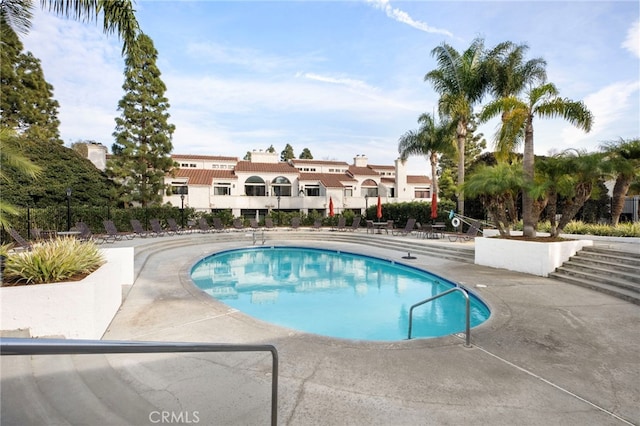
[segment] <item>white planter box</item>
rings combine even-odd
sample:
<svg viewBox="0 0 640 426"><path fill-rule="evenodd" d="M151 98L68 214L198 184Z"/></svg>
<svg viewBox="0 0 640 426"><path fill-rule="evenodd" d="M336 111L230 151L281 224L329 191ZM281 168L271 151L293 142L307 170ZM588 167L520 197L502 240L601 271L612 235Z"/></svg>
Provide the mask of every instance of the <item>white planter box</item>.
<svg viewBox="0 0 640 426"><path fill-rule="evenodd" d="M476 237L475 242L475 264L499 268L546 277L558 267L584 247L593 245L593 240L577 240L558 242L538 242L524 241L496 238Z"/></svg>
<svg viewBox="0 0 640 426"><path fill-rule="evenodd" d="M32 337L53 336L62 336L66 338L89 339L100 339L122 303L122 285L133 285L134 275L133 265L134 251L133 247L102 249L107 262L96 271L81 281L9 287L0 287L0 330L29 329Z"/></svg>

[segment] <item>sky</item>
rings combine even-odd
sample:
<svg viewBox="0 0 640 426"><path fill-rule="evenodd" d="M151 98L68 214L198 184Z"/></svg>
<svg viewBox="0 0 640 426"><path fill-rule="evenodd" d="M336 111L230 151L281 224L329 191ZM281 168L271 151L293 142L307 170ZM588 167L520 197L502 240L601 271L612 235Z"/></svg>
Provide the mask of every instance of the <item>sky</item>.
<svg viewBox="0 0 640 426"><path fill-rule="evenodd" d="M356 155L367 155L370 164L391 166L398 155L398 140L405 132L417 129L420 114L437 112L438 95L423 76L438 66L430 52L444 42L463 52L479 36L488 48L506 40L529 45L527 59L544 58L549 82L555 83L563 98L584 102L594 115L593 129L588 134L559 119L534 119L535 154L543 155L571 148L595 151L605 141L640 137L640 4L636 1L395 1L384 0L324 1L135 1L136 15L143 32L153 40L170 105L170 123L177 127L173 136L173 153L244 157L247 151L266 149L272 144L279 154L288 142L297 156L307 147L315 159L351 162ZM124 63L119 37L103 34L101 24L75 22L37 9L30 33L22 38L24 47L41 60L46 80L54 86L54 97L59 102L60 135L67 146L79 140L93 140L111 148L118 101L123 97ZM412 156L406 164L410 173L428 175L431 169L424 158ZM496 119L480 126L491 150L498 123Z"/></svg>

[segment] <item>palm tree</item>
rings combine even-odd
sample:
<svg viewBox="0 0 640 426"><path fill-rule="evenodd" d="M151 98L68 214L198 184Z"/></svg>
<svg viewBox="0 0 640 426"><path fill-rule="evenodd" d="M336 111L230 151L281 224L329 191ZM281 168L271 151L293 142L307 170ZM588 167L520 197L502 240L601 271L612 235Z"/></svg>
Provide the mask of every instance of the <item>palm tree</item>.
<svg viewBox="0 0 640 426"><path fill-rule="evenodd" d="M483 205L490 214L493 221L501 236L510 236L510 229L517 219L516 202L517 196L524 184L522 169L518 164L512 164L501 162L494 166L481 165L470 175L468 180L464 183L463 188L468 195L479 198Z"/></svg>
<svg viewBox="0 0 640 426"><path fill-rule="evenodd" d="M5 181L9 179L5 173L6 167L10 167L14 168L24 175L33 178L38 177L42 171L40 167L32 162L21 153L20 146L20 138L16 135L14 131L7 128L0 128L0 180ZM0 226L6 228L10 226L9 216L17 214L17 209L12 205L4 201L0 197Z"/></svg>
<svg viewBox="0 0 640 426"><path fill-rule="evenodd" d="M116 33L123 41L123 54L135 54L135 41L140 28L136 18L132 0L40 0L41 7L63 17L69 17L84 22L97 21L99 15L103 14L103 31L107 34ZM31 25L33 0L0 0L0 14L16 33L27 33Z"/></svg>
<svg viewBox="0 0 640 426"><path fill-rule="evenodd" d="M437 68L426 74L423 80L431 82L435 90L440 96L438 103L438 109L441 117L446 117L456 124L456 134L458 154L458 185L460 189L458 197L458 213L464 216L464 193L461 188L464 181L464 150L468 124L472 118L473 108L481 99L488 87L488 82L484 59L484 40L479 38L474 40L468 49L460 53L451 46L445 43L433 49L431 53L437 60Z"/></svg>
<svg viewBox="0 0 640 426"><path fill-rule="evenodd" d="M450 122L445 121L437 123L432 115L425 113L420 116L418 120L420 127L418 130L412 130L407 132L399 138L398 149L401 160L405 161L410 156L425 156L429 161L431 166L432 186L432 194L438 194L438 181L437 176L438 154L445 153L450 153L455 150L455 126Z"/></svg>
<svg viewBox="0 0 640 426"><path fill-rule="evenodd" d="M558 89L551 83L546 83L529 89L526 100L522 100L515 96L506 97L494 100L485 106L480 114L480 121L485 122L498 115L503 116L503 123L498 135L498 150L503 152L511 152L524 140L523 169L526 183L530 187L534 181L534 134L533 121L534 117L547 118L553 118L560 117L577 127L589 132L593 122L593 115L582 102L558 97ZM530 237L536 237L536 226L532 212L533 199L525 192L523 196L523 213L524 235Z"/></svg>
<svg viewBox="0 0 640 426"><path fill-rule="evenodd" d="M616 179L613 190L611 212L613 226L618 224L619 218L624 206L626 196L633 181L640 176L640 139L626 140L620 138L619 140L606 142L601 145L601 149L605 154L605 158Z"/></svg>

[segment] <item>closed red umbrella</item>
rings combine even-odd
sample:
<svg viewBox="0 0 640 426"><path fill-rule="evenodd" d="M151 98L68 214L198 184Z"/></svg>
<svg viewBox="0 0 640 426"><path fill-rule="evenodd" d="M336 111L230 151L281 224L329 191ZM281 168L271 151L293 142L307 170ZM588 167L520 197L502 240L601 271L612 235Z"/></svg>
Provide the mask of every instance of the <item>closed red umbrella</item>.
<svg viewBox="0 0 640 426"><path fill-rule="evenodd" d="M437 217L437 194L435 193L432 194L431 213L431 217L432 219L436 219Z"/></svg>
<svg viewBox="0 0 640 426"><path fill-rule="evenodd" d="M382 210L381 199L379 195L378 194L377 204L377 208L376 215L378 219L381 219L382 217Z"/></svg>
<svg viewBox="0 0 640 426"><path fill-rule="evenodd" d="M330 196L329 207L329 216L332 217L334 216L334 205L331 197Z"/></svg>

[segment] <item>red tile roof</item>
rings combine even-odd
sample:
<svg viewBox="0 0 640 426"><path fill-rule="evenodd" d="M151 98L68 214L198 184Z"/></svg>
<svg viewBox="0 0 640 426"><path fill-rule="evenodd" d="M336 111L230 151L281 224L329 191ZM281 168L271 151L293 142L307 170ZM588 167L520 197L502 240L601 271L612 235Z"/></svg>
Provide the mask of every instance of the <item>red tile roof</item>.
<svg viewBox="0 0 640 426"><path fill-rule="evenodd" d="M351 175L356 176L363 176L361 175L370 176L379 176L379 173L372 169L368 167L363 167L349 166L348 171Z"/></svg>
<svg viewBox="0 0 640 426"><path fill-rule="evenodd" d="M410 184L429 184L431 183L431 179L427 176L415 175L408 175L407 178L407 183Z"/></svg>
<svg viewBox="0 0 640 426"><path fill-rule="evenodd" d="M340 188L344 187L343 182L349 183L357 181L346 174L324 173L301 173L298 179L302 182L312 181L313 182L320 182L324 186L328 188Z"/></svg>
<svg viewBox="0 0 640 426"><path fill-rule="evenodd" d="M228 179L237 179L231 170L216 170L194 169L175 169L175 178L187 178L189 185L202 185L211 186L213 179L219 178Z"/></svg>
<svg viewBox="0 0 640 426"><path fill-rule="evenodd" d="M254 172L277 173L298 173L298 170L294 167L285 162L273 163L255 163L248 161L239 161L236 166L235 169L236 172Z"/></svg>

